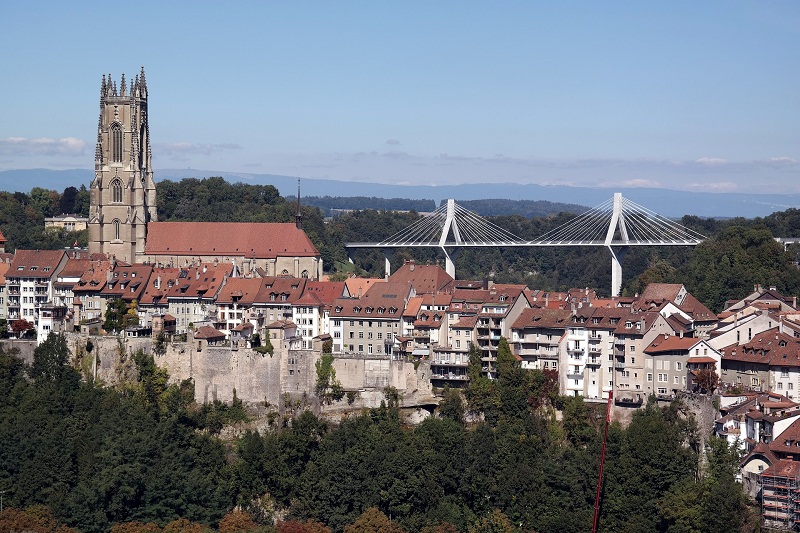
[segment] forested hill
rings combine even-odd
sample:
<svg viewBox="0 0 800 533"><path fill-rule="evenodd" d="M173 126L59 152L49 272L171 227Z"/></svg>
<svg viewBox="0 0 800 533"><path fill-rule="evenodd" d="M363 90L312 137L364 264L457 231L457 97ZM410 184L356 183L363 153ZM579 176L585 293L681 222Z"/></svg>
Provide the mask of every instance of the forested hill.
<svg viewBox="0 0 800 533"><path fill-rule="evenodd" d="M384 198L360 196L351 197L337 196L302 196L301 204L320 208L326 217L336 214L336 210L414 211L420 213L432 212L438 207L435 201L431 199ZM502 199L460 200L456 199L457 203L463 207L484 216L502 216L519 215L527 218L548 216L557 214L561 212L581 213L587 211L589 207L568 203L552 202L545 200L516 200ZM286 200L291 203L296 201L296 196L287 196Z"/></svg>

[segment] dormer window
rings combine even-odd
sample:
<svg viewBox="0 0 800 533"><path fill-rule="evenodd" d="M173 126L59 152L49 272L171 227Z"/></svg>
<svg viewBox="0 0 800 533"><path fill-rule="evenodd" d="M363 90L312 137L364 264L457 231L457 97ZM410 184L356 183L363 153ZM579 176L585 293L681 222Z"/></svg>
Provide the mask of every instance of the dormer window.
<svg viewBox="0 0 800 533"><path fill-rule="evenodd" d="M33 271L37 271L38 269L38 267L37 266L34 266L30 267L30 270Z"/></svg>
<svg viewBox="0 0 800 533"><path fill-rule="evenodd" d="M335 306L335 312L338 313L342 312L342 308L343 309L341 306L337 306L336 308Z"/></svg>
<svg viewBox="0 0 800 533"><path fill-rule="evenodd" d="M373 308L371 307L367 307L366 309L366 313L368 314L372 314L373 310Z"/></svg>
<svg viewBox="0 0 800 533"><path fill-rule="evenodd" d="M380 314L383 314L385 312L385 308L381 307L379 307L377 311L379 315Z"/></svg>

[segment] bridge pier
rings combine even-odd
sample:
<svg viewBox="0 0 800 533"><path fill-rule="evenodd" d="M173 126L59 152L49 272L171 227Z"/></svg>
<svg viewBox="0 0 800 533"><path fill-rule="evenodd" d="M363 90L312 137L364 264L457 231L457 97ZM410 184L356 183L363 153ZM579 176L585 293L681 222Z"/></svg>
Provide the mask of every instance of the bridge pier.
<svg viewBox="0 0 800 533"><path fill-rule="evenodd" d="M394 250L392 249L387 249L384 253L385 261L385 279L388 280L391 274L391 260L393 256Z"/></svg>
<svg viewBox="0 0 800 533"><path fill-rule="evenodd" d="M445 256L445 271L454 279L456 279L456 274L454 261L461 252L461 248L453 247L449 252L446 247L442 246L441 248Z"/></svg>
<svg viewBox="0 0 800 533"><path fill-rule="evenodd" d="M620 294L622 283L622 267L621 262L627 250L626 246L617 247L607 246L612 256L611 265L612 269L611 290L611 296L619 296Z"/></svg>

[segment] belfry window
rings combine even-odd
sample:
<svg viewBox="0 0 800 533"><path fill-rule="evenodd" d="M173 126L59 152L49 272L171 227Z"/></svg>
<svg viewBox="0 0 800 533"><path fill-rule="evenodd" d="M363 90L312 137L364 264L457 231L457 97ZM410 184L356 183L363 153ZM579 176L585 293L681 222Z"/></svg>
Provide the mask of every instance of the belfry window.
<svg viewBox="0 0 800 533"><path fill-rule="evenodd" d="M112 148L112 162L122 162L123 153L122 132L121 125L116 122L110 128Z"/></svg>
<svg viewBox="0 0 800 533"><path fill-rule="evenodd" d="M118 219L114 219L113 221L114 235L114 239L116 240L120 240L120 220Z"/></svg>
<svg viewBox="0 0 800 533"><path fill-rule="evenodd" d="M118 179L114 179L111 184L112 192L112 201L115 203L122 203L122 182Z"/></svg>

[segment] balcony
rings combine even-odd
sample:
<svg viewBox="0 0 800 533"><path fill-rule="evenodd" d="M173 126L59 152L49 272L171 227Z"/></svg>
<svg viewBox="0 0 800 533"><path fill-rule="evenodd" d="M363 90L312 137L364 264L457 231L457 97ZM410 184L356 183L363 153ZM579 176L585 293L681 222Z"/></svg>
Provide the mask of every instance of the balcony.
<svg viewBox="0 0 800 533"><path fill-rule="evenodd" d="M452 373L440 374L434 373L430 376L432 380L458 381L465 381L469 379L468 375L464 374L458 374Z"/></svg>
<svg viewBox="0 0 800 533"><path fill-rule="evenodd" d="M578 373L570 372L571 373L567 373L567 379L570 380L580 380L584 377L582 373Z"/></svg>
<svg viewBox="0 0 800 533"><path fill-rule="evenodd" d="M614 367L619 370L624 370L625 368L625 363L623 362L617 361L616 363L615 361Z"/></svg>
<svg viewBox="0 0 800 533"><path fill-rule="evenodd" d="M590 357L587 363L585 364L592 366L600 366L601 364L600 358L596 357Z"/></svg>

